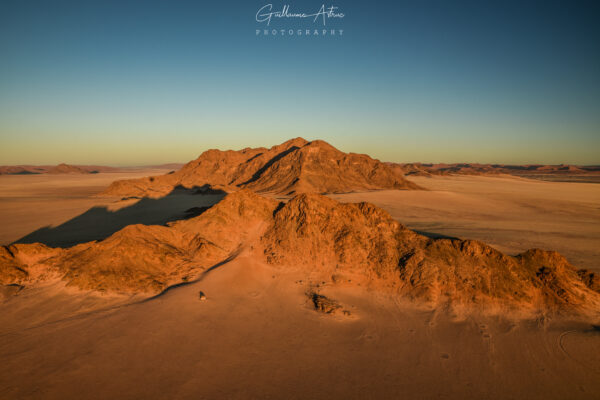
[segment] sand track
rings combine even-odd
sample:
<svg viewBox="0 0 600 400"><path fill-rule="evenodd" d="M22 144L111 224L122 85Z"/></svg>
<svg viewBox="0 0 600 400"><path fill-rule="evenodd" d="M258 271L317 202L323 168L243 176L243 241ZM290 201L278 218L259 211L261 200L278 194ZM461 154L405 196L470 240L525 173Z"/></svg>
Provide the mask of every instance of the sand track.
<svg viewBox="0 0 600 400"><path fill-rule="evenodd" d="M561 333L558 338L558 345L563 354L571 360L587 370L600 376L600 356L598 356L600 348L600 330L593 328L583 332L580 330L569 330ZM576 357L569 353L565 345L565 338L569 335L583 335L593 335L595 344L595 348L586 349L589 353L587 354L596 354L596 358L591 361L595 361L595 365L592 365L585 361L582 361ZM583 344L579 343L580 347Z"/></svg>

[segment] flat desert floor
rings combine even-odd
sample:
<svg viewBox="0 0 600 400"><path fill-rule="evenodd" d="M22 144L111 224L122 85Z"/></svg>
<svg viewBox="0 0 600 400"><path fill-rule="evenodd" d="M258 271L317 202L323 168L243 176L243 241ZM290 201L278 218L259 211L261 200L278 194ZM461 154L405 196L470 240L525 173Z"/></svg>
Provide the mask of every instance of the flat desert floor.
<svg viewBox="0 0 600 400"><path fill-rule="evenodd" d="M534 321L460 314L447 310L427 310L363 287L321 284L320 292L340 302L352 315L329 315L316 312L306 294L308 279L302 272L263 265L249 252L207 272L199 280L173 288L154 298L102 295L66 288L58 281L6 298L0 306L0 399L268 399L335 399L432 399L588 399L600 397L600 329L594 325L545 317ZM429 190L420 192L390 191L333 195L342 201L370 201L383 207L404 224L427 234L480 239L512 254L532 246L562 251L577 267L596 268L600 235L600 185L533 181L514 178L453 177L414 179ZM60 177L38 176L0 177L0 233L5 244L24 237L62 245L105 236L126 221L159 224L183 216L188 208L217 202L219 196L172 195L160 200L103 199L90 197L110 181L100 174L86 177ZM207 300L199 300L199 291L206 293Z"/></svg>

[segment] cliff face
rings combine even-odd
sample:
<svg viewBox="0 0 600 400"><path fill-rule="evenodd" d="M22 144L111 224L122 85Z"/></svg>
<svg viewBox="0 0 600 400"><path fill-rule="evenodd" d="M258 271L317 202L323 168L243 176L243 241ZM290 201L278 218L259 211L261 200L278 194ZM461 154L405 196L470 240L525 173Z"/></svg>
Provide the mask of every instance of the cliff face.
<svg viewBox="0 0 600 400"><path fill-rule="evenodd" d="M437 306L448 304L487 309L564 312L600 313L600 296L597 277L587 271L574 269L559 253L534 249L513 257L504 254L483 243L469 240L430 239L405 228L384 211L368 203L343 204L318 194L299 194L284 204L258 195L249 190L242 190L228 195L220 202L197 217L163 226L131 225L102 241L85 243L66 249L53 249L39 244L2 247L0 251L0 279L2 284L34 285L48 276L59 276L69 284L85 289L134 293L157 293L172 285L196 278L211 266L224 262L245 250L275 267L302 271L308 276L317 275L321 277L350 276L352 284L373 285L414 301Z"/></svg>
<svg viewBox="0 0 600 400"><path fill-rule="evenodd" d="M403 176L385 164L364 155L344 153L323 141L308 142L300 137L268 149L261 148L232 151L209 150L174 173L160 176L137 179L117 181L110 185L102 194L109 196L117 196L158 197L163 196L180 187L191 189L208 185L213 188L231 191L248 188L258 192L269 192L281 194L289 194L309 192L326 193L381 189L420 189L417 185L403 178Z"/></svg>

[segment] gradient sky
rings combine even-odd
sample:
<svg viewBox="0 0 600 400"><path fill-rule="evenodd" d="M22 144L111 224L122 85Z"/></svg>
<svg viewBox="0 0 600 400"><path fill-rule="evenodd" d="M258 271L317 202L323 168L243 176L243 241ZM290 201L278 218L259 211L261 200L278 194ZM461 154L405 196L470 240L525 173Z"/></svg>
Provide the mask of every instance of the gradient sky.
<svg viewBox="0 0 600 400"><path fill-rule="evenodd" d="M186 1L2 1L0 5L0 164L54 164L60 162L79 164L135 165L192 160L207 148L237 148L274 145L295 136L324 139L342 150L366 153L386 161L600 164L600 8L597 2L559 1L342 1L338 2L308 1L271 2L276 10L289 3L291 11L316 12L321 4L338 6L345 18L328 22L328 28L344 29L343 37L256 36L255 30L264 26L254 21L257 10L269 1L214 2ZM315 28L311 20L272 21L272 28Z"/></svg>

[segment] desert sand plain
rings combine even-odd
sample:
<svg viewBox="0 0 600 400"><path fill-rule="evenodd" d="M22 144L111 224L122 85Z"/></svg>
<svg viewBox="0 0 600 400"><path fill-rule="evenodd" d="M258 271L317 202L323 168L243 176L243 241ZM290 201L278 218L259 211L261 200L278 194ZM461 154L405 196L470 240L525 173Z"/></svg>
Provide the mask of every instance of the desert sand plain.
<svg viewBox="0 0 600 400"><path fill-rule="evenodd" d="M196 281L170 288L158 296L106 294L78 290L57 279L5 298L0 308L0 399L106 399L173 398L190 399L305 398L508 399L591 399L600 396L600 329L593 323L548 315L524 320L510 315L498 316L422 307L362 285L334 284L296 268L283 269L261 262L248 248L232 260L205 271ZM329 195L343 202L369 201L385 209L399 222L428 236L446 236L482 240L511 255L532 247L559 250L574 266L599 272L600 214L600 184L544 182L511 177L450 176L410 178L428 191L389 190ZM78 176L0 176L0 236L2 244L39 241L54 246L68 246L90 240L103 239L129 223L162 224L185 217L188 209L218 202L223 195L172 194L163 199L98 198L94 195L116 178L110 174ZM331 315L316 312L307 292L307 285L317 285L320 292L338 301L349 313ZM157 171L136 171L134 177L149 175ZM199 300L199 290L206 294L206 301Z"/></svg>

